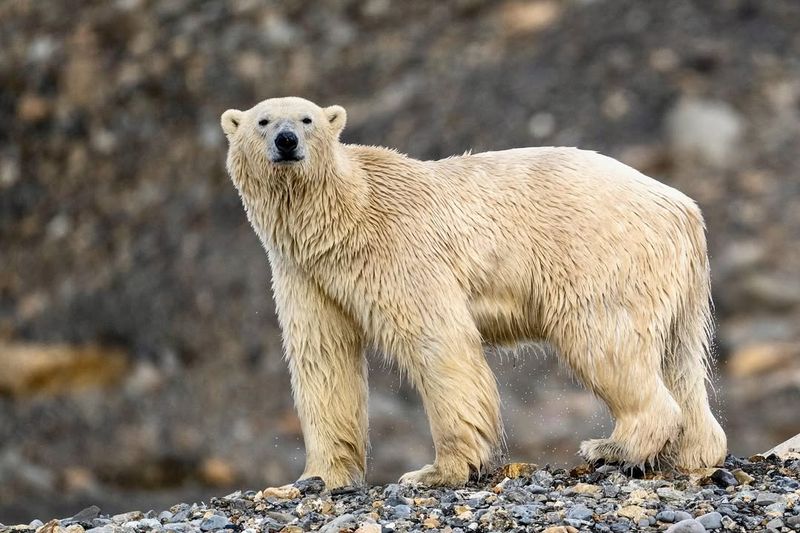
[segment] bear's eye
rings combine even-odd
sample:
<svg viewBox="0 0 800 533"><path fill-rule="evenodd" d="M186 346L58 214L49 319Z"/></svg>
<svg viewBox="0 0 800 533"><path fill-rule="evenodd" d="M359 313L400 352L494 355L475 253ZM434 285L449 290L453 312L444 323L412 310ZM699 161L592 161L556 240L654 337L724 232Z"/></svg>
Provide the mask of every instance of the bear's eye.
<svg viewBox="0 0 800 533"><path fill-rule="evenodd" d="M269 124L269 120L267 119L262 119L257 123L261 126L265 126Z"/></svg>
<svg viewBox="0 0 800 533"><path fill-rule="evenodd" d="M302 122L305 124L310 124L312 123L312 119L308 117L306 117L302 119Z"/></svg>

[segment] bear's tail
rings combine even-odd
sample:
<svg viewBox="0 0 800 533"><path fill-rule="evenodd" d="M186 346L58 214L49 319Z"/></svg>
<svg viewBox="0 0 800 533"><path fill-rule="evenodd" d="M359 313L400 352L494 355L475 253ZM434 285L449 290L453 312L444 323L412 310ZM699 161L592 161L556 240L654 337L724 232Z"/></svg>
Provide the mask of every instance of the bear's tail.
<svg viewBox="0 0 800 533"><path fill-rule="evenodd" d="M690 469L714 466L723 462L727 452L726 436L710 409L706 386L710 374L711 360L710 340L713 329L709 263L706 248L705 227L701 217L688 226L690 240L688 248L692 263L683 298L675 311L662 370L666 385L681 408L683 424L678 438L668 443L662 455L665 460L681 468Z"/></svg>

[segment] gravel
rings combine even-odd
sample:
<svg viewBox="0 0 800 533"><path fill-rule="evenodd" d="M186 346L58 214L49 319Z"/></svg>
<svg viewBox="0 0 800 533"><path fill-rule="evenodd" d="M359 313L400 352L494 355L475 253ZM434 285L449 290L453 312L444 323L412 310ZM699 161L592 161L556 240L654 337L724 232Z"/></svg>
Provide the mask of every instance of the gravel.
<svg viewBox="0 0 800 533"><path fill-rule="evenodd" d="M0 531L55 533L225 532L232 531L247 533L279 531L287 533L316 530L328 533L351 531L362 533L428 530L458 532L520 530L543 531L547 533L657 531L672 533L701 533L705 531L800 531L800 489L793 482L800 478L800 458L793 457L782 462L777 456L755 456L748 459L729 457L723 469L705 469L687 474L652 472L630 474L608 465L597 469L584 465L571 469L506 467L461 489L414 487L395 484L327 491L321 478L299 481L293 490L263 492L240 491L202 503L180 503L167 510L105 515L96 507L86 508L73 516L44 524L39 520ZM752 482L727 484L729 479L742 479L732 472L738 469L752 478ZM522 472L519 477L506 477Z"/></svg>

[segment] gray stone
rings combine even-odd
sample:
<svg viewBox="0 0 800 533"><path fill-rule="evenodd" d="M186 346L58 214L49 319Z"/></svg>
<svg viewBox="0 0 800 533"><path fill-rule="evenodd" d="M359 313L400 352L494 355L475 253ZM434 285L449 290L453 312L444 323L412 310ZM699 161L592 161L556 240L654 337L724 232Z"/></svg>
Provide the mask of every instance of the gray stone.
<svg viewBox="0 0 800 533"><path fill-rule="evenodd" d="M661 510L656 516L656 520L667 523L673 523L675 520L675 512L671 510Z"/></svg>
<svg viewBox="0 0 800 533"><path fill-rule="evenodd" d="M727 470L723 469L717 469L711 476L711 480L715 482L715 484L723 488L726 488L730 486L737 486L738 482L733 474Z"/></svg>
<svg viewBox="0 0 800 533"><path fill-rule="evenodd" d="M625 533L630 530L630 526L628 525L627 521L619 521L611 524L610 529L613 533Z"/></svg>
<svg viewBox="0 0 800 533"><path fill-rule="evenodd" d="M403 496L403 494L406 489L404 485L394 483L386 486L383 492L383 495L386 505L391 506L404 505L410 503L409 499Z"/></svg>
<svg viewBox="0 0 800 533"><path fill-rule="evenodd" d="M66 526L67 525L79 523L90 523L99 516L101 510L97 505L93 505L80 511L70 518L62 521L62 525Z"/></svg>
<svg viewBox="0 0 800 533"><path fill-rule="evenodd" d="M535 505L516 505L510 509L512 514L520 524L529 525L533 523L540 510L540 507Z"/></svg>
<svg viewBox="0 0 800 533"><path fill-rule="evenodd" d="M315 476L295 481L294 485L303 495L310 494L319 494L325 490L325 483L321 477Z"/></svg>
<svg viewBox="0 0 800 533"><path fill-rule="evenodd" d="M784 526L784 522L779 518L775 518L767 523L766 525L767 529L775 530L779 530Z"/></svg>
<svg viewBox="0 0 800 533"><path fill-rule="evenodd" d="M407 518L411 516L412 510L410 506L403 504L399 505L395 505L393 508L392 514L394 518Z"/></svg>
<svg viewBox="0 0 800 533"><path fill-rule="evenodd" d="M103 525L105 526L96 527L89 529L85 530L85 533L114 533L114 526L110 525Z"/></svg>
<svg viewBox="0 0 800 533"><path fill-rule="evenodd" d="M182 509L176 512L171 519L174 522L182 522L187 520L192 513L191 509L187 508L186 509Z"/></svg>
<svg viewBox="0 0 800 533"><path fill-rule="evenodd" d="M534 483L544 487L548 487L552 486L553 482L553 477L551 473L544 470L538 470L533 474L532 479Z"/></svg>
<svg viewBox="0 0 800 533"><path fill-rule="evenodd" d="M288 523L294 520L294 516L290 514L279 512L269 511L264 514L268 517L282 524Z"/></svg>
<svg viewBox="0 0 800 533"><path fill-rule="evenodd" d="M183 522L177 523L167 523L162 526L164 530L171 531L181 532L186 531L192 529L192 527L190 524Z"/></svg>
<svg viewBox="0 0 800 533"><path fill-rule="evenodd" d="M139 521L139 527L148 530L161 529L161 523L159 519L153 518L146 518Z"/></svg>
<svg viewBox="0 0 800 533"><path fill-rule="evenodd" d="M680 522L686 520L692 519L693 517L690 513L683 511L675 511L674 514L674 518L675 522Z"/></svg>
<svg viewBox="0 0 800 533"><path fill-rule="evenodd" d="M782 496L771 492L759 491L756 499L755 504L759 506L768 506L778 502L783 502L786 500Z"/></svg>
<svg viewBox="0 0 800 533"><path fill-rule="evenodd" d="M353 514L346 513L332 520L326 524L320 529L320 533L338 533L342 529L355 529L356 525L356 518Z"/></svg>
<svg viewBox="0 0 800 533"><path fill-rule="evenodd" d="M170 521L173 517L173 513L167 510L161 512L158 516L159 520L164 521Z"/></svg>
<svg viewBox="0 0 800 533"><path fill-rule="evenodd" d="M699 516L696 520L702 524L706 529L718 529L722 527L722 516L720 513L715 511Z"/></svg>
<svg viewBox="0 0 800 533"><path fill-rule="evenodd" d="M586 506L582 504L575 505L567 510L566 517L570 519L587 521L591 519L593 515L593 511Z"/></svg>
<svg viewBox="0 0 800 533"><path fill-rule="evenodd" d="M786 503L782 502L776 502L765 507L764 512L773 516L777 516L782 515L785 511L786 507Z"/></svg>
<svg viewBox="0 0 800 533"><path fill-rule="evenodd" d="M38 519L35 519L29 523L29 528L32 529L37 529L42 526L44 525L42 521Z"/></svg>
<svg viewBox="0 0 800 533"><path fill-rule="evenodd" d="M704 533L706 530L702 524L696 520L692 519L687 519L676 523L669 527L666 531L668 533Z"/></svg>
<svg viewBox="0 0 800 533"><path fill-rule="evenodd" d="M111 519L114 524L120 525L128 522L137 520L143 517L143 514L139 511L134 511L132 512L124 513L112 516Z"/></svg>
<svg viewBox="0 0 800 533"><path fill-rule="evenodd" d="M679 501L685 499L686 494L671 487L660 487L656 489L656 493L659 497L661 499L669 501Z"/></svg>
<svg viewBox="0 0 800 533"><path fill-rule="evenodd" d="M796 528L800 527L800 515L797 515L789 517L786 520L786 524L790 527Z"/></svg>
<svg viewBox="0 0 800 533"><path fill-rule="evenodd" d="M533 484L527 487L526 486L526 490L532 494L545 494L550 491L549 490L539 485Z"/></svg>
<svg viewBox="0 0 800 533"><path fill-rule="evenodd" d="M218 515L213 515L203 520L200 524L200 529L203 531L211 531L225 528L230 523L227 517L222 516Z"/></svg>

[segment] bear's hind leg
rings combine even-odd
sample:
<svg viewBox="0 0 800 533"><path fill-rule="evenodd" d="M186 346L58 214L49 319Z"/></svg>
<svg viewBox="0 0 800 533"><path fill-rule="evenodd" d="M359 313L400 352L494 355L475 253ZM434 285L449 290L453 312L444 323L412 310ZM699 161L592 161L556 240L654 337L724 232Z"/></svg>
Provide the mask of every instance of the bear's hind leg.
<svg viewBox="0 0 800 533"><path fill-rule="evenodd" d="M648 463L653 463L667 443L679 435L682 422L681 409L666 387L660 376L659 355L656 350L634 350L624 353L603 353L596 357L588 350L581 353L571 353L565 356L580 379L607 404L615 421L615 427L610 438L589 440L582 443L579 453L589 462L603 461L631 466L643 466Z"/></svg>

